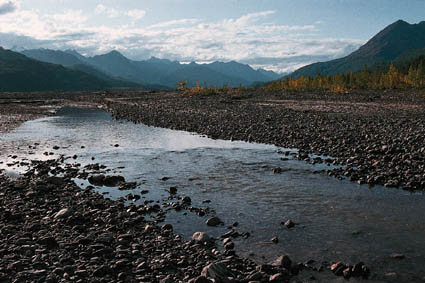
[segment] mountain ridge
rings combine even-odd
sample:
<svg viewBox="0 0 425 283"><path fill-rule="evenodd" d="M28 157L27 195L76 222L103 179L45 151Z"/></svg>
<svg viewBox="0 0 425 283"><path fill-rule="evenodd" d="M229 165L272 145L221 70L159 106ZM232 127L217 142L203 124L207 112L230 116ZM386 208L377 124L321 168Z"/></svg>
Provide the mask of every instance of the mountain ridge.
<svg viewBox="0 0 425 283"><path fill-rule="evenodd" d="M66 68L64 66L37 61L19 53L4 49L0 46L0 91L62 91L85 90L99 90L112 87L108 82L95 77L83 72Z"/></svg>
<svg viewBox="0 0 425 283"><path fill-rule="evenodd" d="M425 20L415 24L410 24L402 20L398 20L384 28L358 49L345 57L325 62L318 62L303 67L288 75L296 78L302 76L314 76L319 73L323 75L327 74L330 75L341 73L354 72L362 70L365 66L370 68L380 64L387 64L401 56L403 53L413 49L420 49L425 48Z"/></svg>
<svg viewBox="0 0 425 283"><path fill-rule="evenodd" d="M227 62L215 62L208 64L198 64L194 62L190 64L183 64L177 61L152 57L146 60L136 61L129 59L118 51L114 50L107 53L90 57L83 56L74 50L67 50L63 51L43 49L42 52L46 53L42 57L39 53L42 51L27 50L22 53L30 55L34 59L44 61L55 62L58 53L65 53L69 56L72 55L82 64L89 65L101 72L112 77L130 81L140 84L163 85L167 88L177 88L177 82L183 78L189 81L188 86L194 86L198 80L201 84L218 86L218 87L226 85L235 87L241 85L250 86L257 82L265 82L275 80L279 75L271 71L259 70L254 70L250 66L233 61ZM47 52L53 55L49 58L45 57L49 57ZM57 63L63 63L58 60Z"/></svg>

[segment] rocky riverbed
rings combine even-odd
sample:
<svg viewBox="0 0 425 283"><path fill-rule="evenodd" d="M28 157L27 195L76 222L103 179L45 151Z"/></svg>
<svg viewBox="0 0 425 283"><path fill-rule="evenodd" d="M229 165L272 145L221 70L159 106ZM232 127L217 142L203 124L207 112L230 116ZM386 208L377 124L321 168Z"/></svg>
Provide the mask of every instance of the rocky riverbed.
<svg viewBox="0 0 425 283"><path fill-rule="evenodd" d="M237 256L232 247L232 232L210 242L205 234L198 232L190 242L173 233L173 226L160 224L166 213L163 207L148 201L141 205L128 203L124 199L112 200L105 198L90 187L84 191L71 180L78 175L78 168L68 167L65 171L56 169L63 167L63 159L21 165L30 167L26 174L16 179L0 175L0 236L0 282L189 282L285 282L303 282L316 279L320 282L350 278L354 281L369 276L369 270L363 263L319 262L310 261L295 263L285 255L277 259L269 259L270 264L260 264ZM253 141L300 149L297 158L312 163L333 163L345 166L330 170L328 174L358 182L400 187L409 190L424 190L424 99L422 93L372 92L350 94L343 96L324 94L267 94L248 92L235 95L183 96L179 93L121 92L103 92L99 93L53 94L3 94L0 98L1 119L11 122L1 131L9 131L24 121L49 114L63 105L81 105L106 108L117 117L144 124L196 132L216 138ZM177 197L179 209L188 205ZM312 153L331 157L311 156Z"/></svg>
<svg viewBox="0 0 425 283"><path fill-rule="evenodd" d="M287 148L296 148L301 151L297 158L313 163L329 162L345 166L328 171L327 174L351 180L360 184L383 185L390 187L398 187L408 190L425 190L425 101L425 95L419 91L407 92L379 92L365 91L345 95L327 94L267 94L255 92L247 92L236 95L225 94L204 96L200 95L184 96L178 93L156 94L143 94L133 98L107 100L107 109L117 117L144 124L199 133L214 138L249 141L271 144ZM310 154L333 156L334 160L324 159Z"/></svg>
<svg viewBox="0 0 425 283"><path fill-rule="evenodd" d="M230 231L217 240L202 232L195 233L190 241L183 241L180 236L173 233L173 226L169 224L160 225L166 212L160 205L147 201L140 205L125 203L124 199L110 200L97 193L91 185L82 191L71 178L82 177L77 167L63 165L64 157L56 160L40 161L33 161L26 165L30 169L22 176L14 180L0 174L0 258L0 282L224 282L302 282L313 280L320 277L324 270L346 278L366 278L369 274L369 270L362 262L351 266L340 262L334 264L309 262L295 263L286 254L267 264L257 264L251 260L238 257L233 249L232 239L235 233ZM120 187L132 186L119 176L85 175L92 182L109 182L120 183ZM179 202L179 209L190 209L190 198L186 197ZM216 217L211 217L205 225L216 225L221 221ZM224 249L218 250L216 241L223 241ZM170 191L171 199L178 198L175 192Z"/></svg>

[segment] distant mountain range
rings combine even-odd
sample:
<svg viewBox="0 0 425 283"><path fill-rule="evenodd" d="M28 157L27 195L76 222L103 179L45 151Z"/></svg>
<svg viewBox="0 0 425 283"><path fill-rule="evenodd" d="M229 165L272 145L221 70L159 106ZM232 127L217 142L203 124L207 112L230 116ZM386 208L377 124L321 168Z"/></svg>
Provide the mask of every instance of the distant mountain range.
<svg viewBox="0 0 425 283"><path fill-rule="evenodd" d="M79 70L66 68L60 65L52 64L38 61L27 57L19 53L4 49L0 47L0 91L62 91L85 90L99 90L118 86L127 87L134 87L139 86L136 84L107 78L103 79Z"/></svg>
<svg viewBox="0 0 425 283"><path fill-rule="evenodd" d="M193 62L189 64L184 64L174 61L152 57L151 59L142 61L134 61L127 58L117 51L112 51L106 54L90 57L85 57L74 50L58 51L46 49L23 50L21 53L36 60L61 65L68 68L85 72L95 76L101 79L111 78L128 81L139 84L151 89L176 89L178 81L184 80L188 81L188 86L194 86L198 81L201 85L221 87L225 85L235 87L240 85L247 86L253 85L254 83L271 81L279 78L281 76L271 71L259 70L254 70L249 66L232 61L227 63L220 62L216 62L209 64L198 64Z"/></svg>
<svg viewBox="0 0 425 283"><path fill-rule="evenodd" d="M387 66L390 62L399 63L413 59L421 55L425 55L425 21L415 24L410 24L404 21L400 20L388 26L377 34L364 45L354 52L345 57L326 62L320 62L305 66L288 75L296 78L302 75L307 76L314 76L319 73L324 75L329 73L329 75L343 73L361 71L366 66L369 68L382 68L382 66Z"/></svg>

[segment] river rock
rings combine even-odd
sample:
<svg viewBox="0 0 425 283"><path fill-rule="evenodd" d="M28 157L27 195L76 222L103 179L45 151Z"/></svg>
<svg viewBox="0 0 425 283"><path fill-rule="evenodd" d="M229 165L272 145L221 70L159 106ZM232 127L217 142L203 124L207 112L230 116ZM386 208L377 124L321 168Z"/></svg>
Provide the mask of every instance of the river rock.
<svg viewBox="0 0 425 283"><path fill-rule="evenodd" d="M287 276L286 276L281 273L276 273L278 274L271 275L269 278L269 282L285 282L287 280Z"/></svg>
<svg viewBox="0 0 425 283"><path fill-rule="evenodd" d="M88 178L89 183L96 186L102 186L104 181L105 177L104 175L93 175Z"/></svg>
<svg viewBox="0 0 425 283"><path fill-rule="evenodd" d="M124 183L125 182L125 178L122 176L105 176L103 182L105 186L112 187L116 186L120 183Z"/></svg>
<svg viewBox="0 0 425 283"><path fill-rule="evenodd" d="M288 255L282 255L274 261L272 262L272 266L279 267L283 268L290 269L292 262Z"/></svg>
<svg viewBox="0 0 425 283"><path fill-rule="evenodd" d="M221 261L223 262L212 263L203 268L201 275L214 280L218 283L229 283L233 282L233 278L236 276L227 268L226 263L226 261Z"/></svg>
<svg viewBox="0 0 425 283"><path fill-rule="evenodd" d="M216 216L213 217L209 218L206 222L207 225L210 226L216 226L220 224L221 223L223 222Z"/></svg>
<svg viewBox="0 0 425 283"><path fill-rule="evenodd" d="M205 232L195 232L192 236L192 240L194 240L196 242L202 242L202 243L206 242L210 242L211 240L211 239L207 233Z"/></svg>
<svg viewBox="0 0 425 283"><path fill-rule="evenodd" d="M169 193L172 194L176 194L177 192L177 187L170 187L168 190Z"/></svg>
<svg viewBox="0 0 425 283"><path fill-rule="evenodd" d="M72 213L73 212L72 208L65 208L61 210L55 214L54 219L61 219L69 217Z"/></svg>
<svg viewBox="0 0 425 283"><path fill-rule="evenodd" d="M229 242L224 245L225 250L230 250L234 249L234 243L233 242Z"/></svg>
<svg viewBox="0 0 425 283"><path fill-rule="evenodd" d="M402 260L400 259L405 259L405 255L403 254L396 253L391 255L392 258Z"/></svg>
<svg viewBox="0 0 425 283"><path fill-rule="evenodd" d="M283 222L281 222L285 227L289 229L294 227L295 225L295 223L291 220L289 219Z"/></svg>
<svg viewBox="0 0 425 283"><path fill-rule="evenodd" d="M185 204L190 204L191 202L191 198L187 196L186 196L182 199L182 203Z"/></svg>

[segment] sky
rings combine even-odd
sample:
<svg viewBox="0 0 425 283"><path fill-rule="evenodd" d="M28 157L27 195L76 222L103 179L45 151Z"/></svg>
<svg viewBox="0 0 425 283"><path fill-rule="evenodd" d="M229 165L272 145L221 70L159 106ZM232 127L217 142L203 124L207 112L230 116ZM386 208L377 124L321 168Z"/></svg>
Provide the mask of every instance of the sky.
<svg viewBox="0 0 425 283"><path fill-rule="evenodd" d="M401 19L413 24L425 20L425 0L219 0L57 0L0 0L0 46L16 50L42 48L61 50L74 49L84 55L93 56L116 50L133 60L141 60L155 57L186 62L236 61L250 65L254 68L262 68L279 72L289 72L309 63L329 60L345 56L352 52L389 24Z"/></svg>

